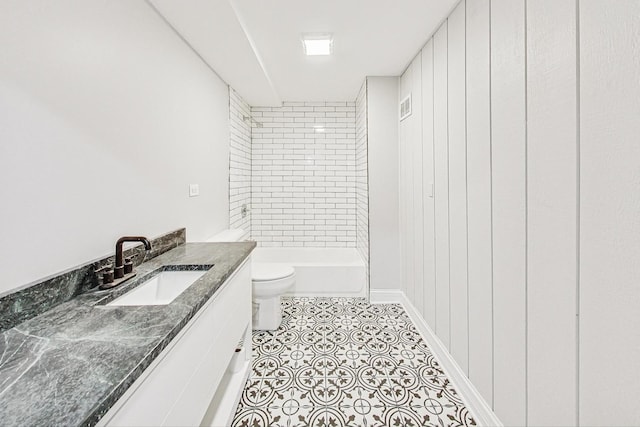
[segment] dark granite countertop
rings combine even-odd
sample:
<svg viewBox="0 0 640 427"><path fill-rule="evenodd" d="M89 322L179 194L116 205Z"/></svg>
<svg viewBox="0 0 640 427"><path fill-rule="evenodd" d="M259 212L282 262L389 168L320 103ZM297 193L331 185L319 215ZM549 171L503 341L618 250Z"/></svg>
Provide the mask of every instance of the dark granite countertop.
<svg viewBox="0 0 640 427"><path fill-rule="evenodd" d="M0 338L0 424L10 426L63 425L95 425L225 281L248 256L255 246L254 242L236 243L186 243L136 267L138 277L114 290L86 293L1 333ZM200 265L214 265L209 271L168 305L148 306L106 306L101 304L132 289L149 273L166 266L181 266L175 269L193 269Z"/></svg>

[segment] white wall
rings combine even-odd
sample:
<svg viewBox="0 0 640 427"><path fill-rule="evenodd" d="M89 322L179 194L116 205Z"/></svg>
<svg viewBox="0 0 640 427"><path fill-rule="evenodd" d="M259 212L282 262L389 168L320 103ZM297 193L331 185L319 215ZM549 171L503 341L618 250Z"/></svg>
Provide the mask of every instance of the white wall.
<svg viewBox="0 0 640 427"><path fill-rule="evenodd" d="M398 110L397 106L398 92L398 77L367 77L367 117L369 201L370 289L397 289L400 285L400 257L398 195Z"/></svg>
<svg viewBox="0 0 640 427"><path fill-rule="evenodd" d="M580 1L579 11L580 57L579 147L580 223L579 303L580 317L579 342L580 356L579 363L580 375L579 390L580 424L585 425L640 425L640 406L637 399L640 394L640 308L640 142L640 81L640 2L633 0L610 2Z"/></svg>
<svg viewBox="0 0 640 427"><path fill-rule="evenodd" d="M285 102L282 107L251 107L252 116L262 127L255 125L252 130L252 236L261 246L356 247L356 167L355 102Z"/></svg>
<svg viewBox="0 0 640 427"><path fill-rule="evenodd" d="M577 146L577 113L576 2L569 0L526 1L527 67L527 320L528 425L544 425L553 422L557 425L571 425L576 423L577 354L576 350L577 328L576 315L577 281ZM554 393L548 393L553 383Z"/></svg>
<svg viewBox="0 0 640 427"><path fill-rule="evenodd" d="M414 210L421 207L421 194L416 194L414 183L414 171L421 171L418 163L421 159L418 153L420 146L417 138L420 131L420 96L412 94L412 114L399 123L399 183L400 187L399 198L400 236L401 253L412 253L421 247L422 238L421 231L421 224L417 224L414 220L416 212ZM419 255L417 253L412 257L401 257L401 289L414 301L419 305L419 299L415 297L415 289L420 287L413 286L416 281L421 281L421 264ZM400 80L399 89L400 102L408 96L413 85L420 83L421 67L419 55L412 62ZM398 99L395 106L399 105Z"/></svg>
<svg viewBox="0 0 640 427"><path fill-rule="evenodd" d="M450 279L450 335L451 343L450 352L468 375L468 312L467 247L467 188L466 123L465 46L465 4L461 3L451 14L448 19L447 62L448 69L447 82L448 109L447 114L449 160L449 249L450 259L449 263Z"/></svg>
<svg viewBox="0 0 640 427"><path fill-rule="evenodd" d="M488 403L493 404L493 315L492 222L492 183L490 83L490 15L489 0L469 1L466 5L466 48L467 166L467 210L473 214L468 215L468 240L469 354L469 377Z"/></svg>
<svg viewBox="0 0 640 427"><path fill-rule="evenodd" d="M369 283L370 274L369 269L369 216L368 173L368 129L367 125L368 121L367 110L367 80L365 79L358 93L356 100L356 129L355 160L356 182L355 186L356 204L356 247L366 266L367 283Z"/></svg>
<svg viewBox="0 0 640 427"><path fill-rule="evenodd" d="M526 190L527 183L526 132L525 29L525 0L491 0L490 31L491 91L490 95L491 111L492 210L493 220L492 228L493 304L494 392L493 401L495 412L506 425L526 425L527 407L527 285L526 280L527 210ZM549 411L548 415L552 420L555 415Z"/></svg>
<svg viewBox="0 0 640 427"><path fill-rule="evenodd" d="M423 111L400 123L400 194L403 289L505 425L639 425L640 413L637 405L640 350L640 300L638 251L640 239L639 165L640 69L640 7L637 1L513 0L463 0L428 42L403 74L398 100L412 92L414 111ZM429 180L434 183L435 195L431 198ZM424 238L421 251L414 245ZM414 79L420 69L421 81Z"/></svg>
<svg viewBox="0 0 640 427"><path fill-rule="evenodd" d="M435 271L435 205L434 193L435 183L434 158L435 152L434 140L435 136L434 119L435 100L434 95L434 43L432 38L427 43L422 51L421 60L421 97L422 117L418 119L422 124L422 138L420 142L422 146L422 158L417 161L422 161L423 217L417 219L422 221L423 239L422 263L423 267L423 305L423 317L434 328L436 324L437 300L436 292ZM422 102L424 98L433 102Z"/></svg>
<svg viewBox="0 0 640 427"><path fill-rule="evenodd" d="M1 224L0 269L3 273L0 292L5 292L48 275L111 253L119 235L138 234L152 237L180 227L187 227L189 240L200 240L228 226L228 89L144 2L4 1L0 3L0 175ZM188 198L188 184L200 184L200 197Z"/></svg>
<svg viewBox="0 0 640 427"><path fill-rule="evenodd" d="M450 263L449 198L449 158L447 113L448 107L447 85L448 75L447 52L448 22L445 22L435 34L432 39L433 49L433 102L433 130L434 210L434 255L435 297L435 323L431 325L435 332L446 346L450 349ZM428 104L431 100L427 99L423 102Z"/></svg>

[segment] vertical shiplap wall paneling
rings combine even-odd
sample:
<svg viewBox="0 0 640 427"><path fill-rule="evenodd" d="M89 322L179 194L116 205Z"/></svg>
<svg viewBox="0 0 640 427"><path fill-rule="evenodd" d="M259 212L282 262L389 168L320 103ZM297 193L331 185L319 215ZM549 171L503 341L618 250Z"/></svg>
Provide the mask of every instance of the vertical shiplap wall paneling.
<svg viewBox="0 0 640 427"><path fill-rule="evenodd" d="M549 426L576 425L576 245L577 174L576 155L577 146L576 87L576 0L538 0L527 2L527 171L528 201L527 205L528 249L527 275L528 331L527 361L528 389L528 426Z"/></svg>
<svg viewBox="0 0 640 427"><path fill-rule="evenodd" d="M406 74L406 91L405 95L412 94L412 114L401 123L404 128L405 146L405 156L406 202L405 206L406 212L406 252L407 270L406 295L411 301L415 301L415 256L414 252L415 248L414 197L413 187L414 171L414 164L413 160L415 149L414 135L415 117L413 114L413 107L415 104L413 97L414 90L415 60L412 61Z"/></svg>
<svg viewBox="0 0 640 427"><path fill-rule="evenodd" d="M401 289L408 295L408 283L412 279L409 275L409 236L408 218L409 212L407 207L409 200L411 187L408 180L408 147L408 127L405 120L399 123L399 146L400 152L399 159L400 189L399 193L400 211L400 222L401 268L402 272L401 285ZM410 90L410 83L411 68L410 66L399 80L399 102L407 96Z"/></svg>
<svg viewBox="0 0 640 427"><path fill-rule="evenodd" d="M494 352L494 410L505 425L514 426L525 425L526 421L526 212L526 110L525 93L526 89L525 58L525 0L491 0L491 100L492 122L492 198L493 220Z"/></svg>
<svg viewBox="0 0 640 427"><path fill-rule="evenodd" d="M405 289L406 276L405 241L406 237L405 220L405 192L406 184L404 178L405 174L403 168L405 163L404 154L405 139L404 136L404 129L400 121L398 124L398 180L399 186L398 193L399 215L400 264L400 288L403 292ZM396 103L396 107L399 105L403 97L404 89L404 75L398 79L398 99ZM399 118L399 109L398 116Z"/></svg>
<svg viewBox="0 0 640 427"><path fill-rule="evenodd" d="M406 222L407 232L406 241L407 273L406 294L410 300L414 301L415 289L415 255L414 257L415 225L413 220L414 212L413 175L414 164L413 161L415 146L413 139L413 126L415 121L413 114L403 121L405 130L406 152L406 161L405 165L407 197L406 198ZM415 65L415 60L410 65L406 83L407 90L406 94L412 94L412 108L415 101L413 100Z"/></svg>
<svg viewBox="0 0 640 427"><path fill-rule="evenodd" d="M447 348L450 349L450 329L449 248L449 176L448 167L449 163L447 114L448 106L447 82L448 78L447 49L447 21L438 29L433 38L434 60L434 146L435 204L435 256L436 300L436 317L435 330L437 335Z"/></svg>
<svg viewBox="0 0 640 427"><path fill-rule="evenodd" d="M490 0L466 0L466 46L467 158L468 236L469 327L469 377L486 401L491 405L493 401L493 331L492 251L491 176L490 50Z"/></svg>
<svg viewBox="0 0 640 427"><path fill-rule="evenodd" d="M637 399L640 394L640 251L640 83L640 1L579 1L580 67L580 212L580 355L579 402L580 424L585 426L608 425L640 425L640 406Z"/></svg>
<svg viewBox="0 0 640 427"><path fill-rule="evenodd" d="M450 307L451 353L462 369L468 376L468 316L467 261L467 211L466 138L465 29L465 1L462 0L450 15L448 21L448 116L449 150L449 188L450 268Z"/></svg>
<svg viewBox="0 0 640 427"><path fill-rule="evenodd" d="M413 182L413 234L414 238L412 256L414 263L414 294L413 298L414 304L424 317L424 267L423 260L424 246L423 201L423 168L422 161L423 155L422 132L422 52L420 51L412 62L412 115L410 119L412 152L413 172L412 178Z"/></svg>
<svg viewBox="0 0 640 427"><path fill-rule="evenodd" d="M422 64L421 68L422 80L422 163L423 197L423 265L424 272L423 289L423 298L424 318L431 327L435 330L436 318L435 254L434 205L433 187L434 179L434 122L433 47L433 41L429 40L422 51Z"/></svg>
<svg viewBox="0 0 640 427"><path fill-rule="evenodd" d="M422 50L419 84L414 61L404 76L404 92L422 86L421 137L416 133L415 121L405 122L401 150L403 227L405 274L412 284L405 291L454 357L505 425L639 425L640 361L640 310L640 266L640 167L640 80L640 3L636 0L609 2L597 0L463 0ZM415 277L416 231L423 231L422 277L413 285ZM418 180L422 181L422 199L416 196ZM430 198L430 182L434 182L434 198ZM421 228L412 218L422 217ZM422 203L422 213L413 203Z"/></svg>

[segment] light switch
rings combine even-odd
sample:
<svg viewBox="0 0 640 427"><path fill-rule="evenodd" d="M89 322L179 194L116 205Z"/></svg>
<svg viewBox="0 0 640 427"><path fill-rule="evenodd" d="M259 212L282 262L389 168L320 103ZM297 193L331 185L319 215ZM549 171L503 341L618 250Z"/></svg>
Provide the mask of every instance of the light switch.
<svg viewBox="0 0 640 427"><path fill-rule="evenodd" d="M189 197L195 197L199 196L199 184L190 184L189 187Z"/></svg>

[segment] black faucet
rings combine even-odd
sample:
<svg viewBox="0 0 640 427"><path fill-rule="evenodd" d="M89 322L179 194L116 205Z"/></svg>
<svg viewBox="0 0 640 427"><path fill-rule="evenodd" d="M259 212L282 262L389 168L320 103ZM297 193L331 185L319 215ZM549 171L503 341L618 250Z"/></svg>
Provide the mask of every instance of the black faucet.
<svg viewBox="0 0 640 427"><path fill-rule="evenodd" d="M120 238L119 238L116 244L115 264L114 273L114 278L117 279L124 277L125 273L124 272L123 247L123 242L142 242L144 245L146 251L151 250L151 244L146 237L138 236L125 236Z"/></svg>

